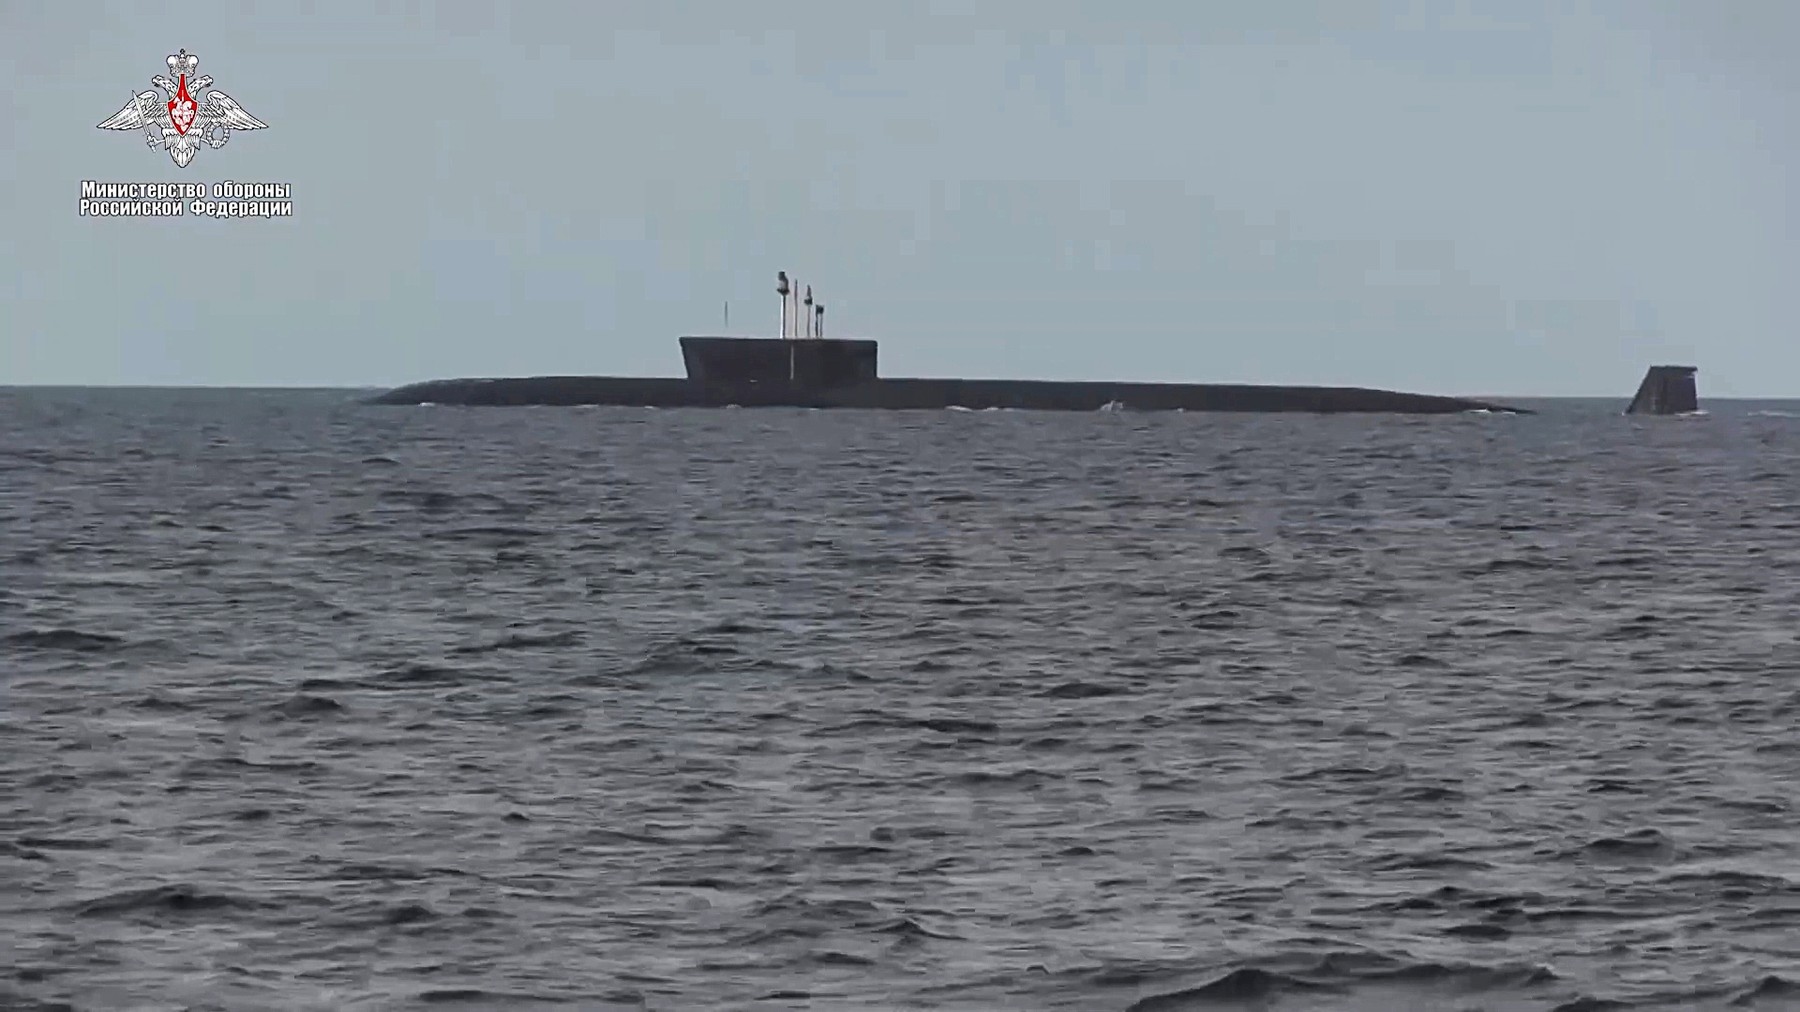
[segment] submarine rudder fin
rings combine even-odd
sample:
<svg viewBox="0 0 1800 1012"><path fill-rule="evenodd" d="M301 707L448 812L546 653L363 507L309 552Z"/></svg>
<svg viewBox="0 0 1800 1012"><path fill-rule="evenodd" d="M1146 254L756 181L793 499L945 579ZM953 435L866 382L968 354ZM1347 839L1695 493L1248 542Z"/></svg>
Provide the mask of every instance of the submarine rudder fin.
<svg viewBox="0 0 1800 1012"><path fill-rule="evenodd" d="M1653 365L1647 371L1635 395L1626 409L1625 414L1677 415L1695 413L1698 409L1695 375L1698 367L1682 365Z"/></svg>

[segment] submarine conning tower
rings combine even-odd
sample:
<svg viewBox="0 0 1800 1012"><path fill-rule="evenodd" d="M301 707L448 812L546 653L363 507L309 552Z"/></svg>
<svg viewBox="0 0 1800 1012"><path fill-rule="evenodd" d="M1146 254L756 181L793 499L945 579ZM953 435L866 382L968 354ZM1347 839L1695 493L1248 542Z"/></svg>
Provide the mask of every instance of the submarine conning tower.
<svg viewBox="0 0 1800 1012"><path fill-rule="evenodd" d="M815 299L810 285L802 286L784 271L778 271L775 291L780 297L779 338L707 336L684 336L679 339L687 377L692 382L709 385L755 384L761 386L791 386L814 389L832 388L877 380L877 341L828 339L823 337L825 305Z"/></svg>

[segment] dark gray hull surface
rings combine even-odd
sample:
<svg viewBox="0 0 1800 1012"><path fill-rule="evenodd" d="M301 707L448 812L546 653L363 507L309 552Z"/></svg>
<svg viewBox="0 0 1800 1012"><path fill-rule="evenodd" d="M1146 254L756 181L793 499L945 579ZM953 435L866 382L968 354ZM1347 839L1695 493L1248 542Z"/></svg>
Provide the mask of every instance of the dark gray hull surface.
<svg viewBox="0 0 1800 1012"><path fill-rule="evenodd" d="M1110 406L1123 410L1217 412L1271 412L1439 414L1478 411L1530 414L1524 409L1468 399L1357 388L1333 387L893 378L824 387L775 381L705 382L679 378L569 377L436 380L400 387L374 398L374 404L513 405L601 405L670 408L693 407L773 407L901 409L991 408L1056 411L1094 411Z"/></svg>
<svg viewBox="0 0 1800 1012"><path fill-rule="evenodd" d="M1625 410L1627 414L1673 415L1690 414L1698 411L1696 375L1697 366L1660 365L1650 367L1633 399Z"/></svg>

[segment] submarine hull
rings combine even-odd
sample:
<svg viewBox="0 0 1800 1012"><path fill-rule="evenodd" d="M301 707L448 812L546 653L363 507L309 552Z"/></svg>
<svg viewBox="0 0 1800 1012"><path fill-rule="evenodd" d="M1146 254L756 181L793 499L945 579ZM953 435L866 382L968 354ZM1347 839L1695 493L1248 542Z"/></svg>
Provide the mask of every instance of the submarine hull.
<svg viewBox="0 0 1800 1012"><path fill-rule="evenodd" d="M1090 412L1109 406L1126 410L1341 413L1352 412L1435 414L1483 410L1522 413L1519 409L1465 399L1359 388L980 379L880 378L877 369L877 342L867 340L685 336L679 341L687 374L684 379L576 376L438 380L401 387L373 398L379 404L510 405L600 405L668 408L779 407L909 410L960 408Z"/></svg>
<svg viewBox="0 0 1800 1012"><path fill-rule="evenodd" d="M825 387L765 379L736 382L660 378L548 376L519 378L439 380L403 386L380 395L372 402L387 405L430 404L471 406L590 405L669 408L778 407L919 410L958 408L1052 411L1095 411L1109 406L1132 411L1372 413L1440 414L1476 411L1527 413L1520 409L1468 399L1359 388L1333 387L907 378L876 379Z"/></svg>

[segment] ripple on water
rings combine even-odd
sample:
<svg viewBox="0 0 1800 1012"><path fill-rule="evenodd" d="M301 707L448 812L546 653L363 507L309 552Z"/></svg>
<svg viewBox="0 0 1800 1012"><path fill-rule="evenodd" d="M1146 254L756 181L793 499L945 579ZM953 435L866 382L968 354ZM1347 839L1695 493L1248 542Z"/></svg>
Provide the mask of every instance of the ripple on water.
<svg viewBox="0 0 1800 1012"><path fill-rule="evenodd" d="M1667 427L1570 407L1523 419L628 411L388 411L313 392L0 392L0 532L0 652L8 659L0 752L0 873L16 898L0 936L13 958L0 1008L368 1008L1549 1009L1785 1008L1800 1000L1800 888L1791 872L1797 587L1791 539L1800 468L1790 417L1728 413ZM1654 477L1678 457L1681 482Z"/></svg>

